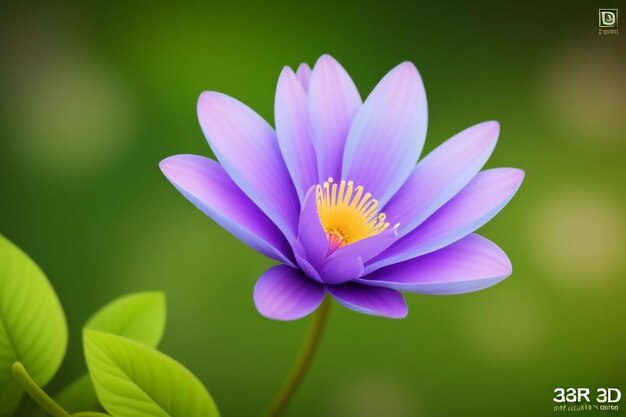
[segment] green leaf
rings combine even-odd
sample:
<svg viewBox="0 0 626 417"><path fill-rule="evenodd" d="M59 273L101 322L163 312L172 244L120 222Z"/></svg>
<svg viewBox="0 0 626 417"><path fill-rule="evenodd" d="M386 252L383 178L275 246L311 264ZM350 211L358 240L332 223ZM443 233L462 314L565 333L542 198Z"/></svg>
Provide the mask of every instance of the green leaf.
<svg viewBox="0 0 626 417"><path fill-rule="evenodd" d="M91 317L86 324L85 328L106 332L136 340L151 347L157 347L164 333L166 318L166 306L165 295L161 292L144 292L129 295L116 299L102 308Z"/></svg>
<svg viewBox="0 0 626 417"><path fill-rule="evenodd" d="M145 344L151 347L157 347L164 333L166 318L166 298L163 292L143 292L128 295L117 299L104 306L89 319L85 327L126 337ZM101 408L89 375L84 375L66 387L54 398L63 408L71 413L88 410L97 410Z"/></svg>
<svg viewBox="0 0 626 417"><path fill-rule="evenodd" d="M84 349L89 370L100 402L112 417L211 417L219 415L213 399L197 378L190 372L176 361L157 351L135 341L114 335L86 329L84 333Z"/></svg>
<svg viewBox="0 0 626 417"><path fill-rule="evenodd" d="M72 417L109 417L109 415L107 414L102 413L98 412L92 412L88 411L90 412L81 412L73 414Z"/></svg>
<svg viewBox="0 0 626 417"><path fill-rule="evenodd" d="M45 386L57 371L64 357L67 345L67 326L61 305L52 287L39 267L24 253L0 234L0 417L11 417L16 409L23 394L22 388L14 381L12 374L12 364L19 361L28 368L33 380L40 386Z"/></svg>

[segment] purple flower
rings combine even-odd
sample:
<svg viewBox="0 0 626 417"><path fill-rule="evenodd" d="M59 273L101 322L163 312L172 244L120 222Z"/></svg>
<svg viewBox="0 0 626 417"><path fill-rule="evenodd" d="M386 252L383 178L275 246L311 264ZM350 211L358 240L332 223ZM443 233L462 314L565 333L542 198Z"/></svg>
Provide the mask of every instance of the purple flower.
<svg viewBox="0 0 626 417"><path fill-rule="evenodd" d="M311 70L303 63L296 73L286 66L279 77L275 101L275 130L253 110L235 99L217 92L202 92L197 106L200 125L218 161L195 155L175 155L160 162L161 170L180 192L207 215L252 248L281 263L264 272L255 285L254 300L259 312L267 317L282 320L298 319L314 311L328 293L347 308L366 314L396 318L406 317L407 307L401 291L428 294L456 294L479 290L496 284L511 274L512 266L506 254L493 243L473 232L491 219L507 204L522 183L524 172L510 167L480 171L495 147L499 132L498 122L483 122L455 135L417 163L425 140L427 121L426 96L420 75L412 63L405 62L392 69L378 84L364 102L346 71L331 56L323 55Z"/></svg>

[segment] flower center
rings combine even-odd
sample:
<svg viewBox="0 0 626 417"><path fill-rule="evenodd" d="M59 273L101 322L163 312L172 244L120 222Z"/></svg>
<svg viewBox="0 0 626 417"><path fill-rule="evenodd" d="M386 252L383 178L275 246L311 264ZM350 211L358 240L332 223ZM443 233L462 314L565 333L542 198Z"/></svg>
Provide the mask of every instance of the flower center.
<svg viewBox="0 0 626 417"><path fill-rule="evenodd" d="M385 222L386 214L378 212L378 201L372 198L371 193L365 193L362 186L354 187L353 181L342 181L338 184L334 182L332 177L316 188L316 202L320 221L328 237L330 253L339 248L377 234L387 229L389 223Z"/></svg>

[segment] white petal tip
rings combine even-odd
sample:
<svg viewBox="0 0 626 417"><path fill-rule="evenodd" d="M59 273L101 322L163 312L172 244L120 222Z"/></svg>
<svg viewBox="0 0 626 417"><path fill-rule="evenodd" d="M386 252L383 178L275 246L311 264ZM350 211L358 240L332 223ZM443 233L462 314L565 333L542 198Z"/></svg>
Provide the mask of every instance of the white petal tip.
<svg viewBox="0 0 626 417"><path fill-rule="evenodd" d="M293 75L295 76L295 74L292 68L288 66L284 66L281 71L280 76L280 78L282 78L286 76Z"/></svg>
<svg viewBox="0 0 626 417"><path fill-rule="evenodd" d="M302 63L298 66L297 71L302 72L300 71L304 71L307 72L311 70L310 66L306 63Z"/></svg>

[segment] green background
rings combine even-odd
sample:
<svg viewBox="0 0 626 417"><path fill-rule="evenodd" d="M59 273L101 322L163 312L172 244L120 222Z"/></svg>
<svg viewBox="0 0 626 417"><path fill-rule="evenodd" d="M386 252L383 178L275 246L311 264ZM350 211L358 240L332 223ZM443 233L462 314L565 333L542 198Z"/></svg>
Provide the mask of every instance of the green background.
<svg viewBox="0 0 626 417"><path fill-rule="evenodd" d="M137 290L163 290L168 294L169 322L161 349L190 368L212 392L224 416L257 416L282 380L301 341L308 319L287 323L266 320L257 313L251 300L254 281L272 263L235 240L179 195L158 170L158 161L175 153L211 154L197 123L195 108L200 91L215 90L237 97L272 122L275 83L283 65L312 64L323 52L335 56L351 74L364 98L386 71L405 59L416 63L424 80L429 100L429 125L426 152L469 125L492 119L501 121L501 137L487 167L510 166L524 168L527 178L515 199L480 232L497 243L511 256L514 274L498 286L479 293L448 297L408 295L409 318L395 321L359 315L336 305L317 359L288 412L293 416L552 416L555 387L619 387L626 392L626 305L625 242L626 34L599 36L597 8L619 7L626 14L626 2L538 2L365 2L213 3L99 2L0 6L0 231L32 256L48 274L67 312L71 334L69 356L49 390L53 392L84 371L79 329L90 314L112 298Z"/></svg>

